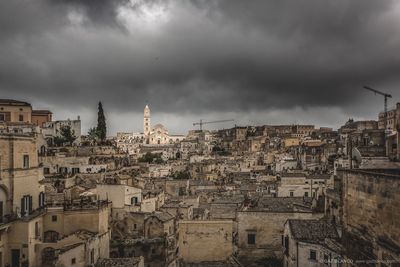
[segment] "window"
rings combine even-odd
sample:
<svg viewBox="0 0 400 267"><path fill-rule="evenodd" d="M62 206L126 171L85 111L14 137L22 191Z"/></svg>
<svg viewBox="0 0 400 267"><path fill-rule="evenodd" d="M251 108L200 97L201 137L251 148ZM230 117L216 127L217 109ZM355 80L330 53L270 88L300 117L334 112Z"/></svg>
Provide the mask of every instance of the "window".
<svg viewBox="0 0 400 267"><path fill-rule="evenodd" d="M32 209L32 196L28 195L26 195L21 198L21 216L29 215L31 213Z"/></svg>
<svg viewBox="0 0 400 267"><path fill-rule="evenodd" d="M92 249L90 253L90 263L93 264L94 264L94 249Z"/></svg>
<svg viewBox="0 0 400 267"><path fill-rule="evenodd" d="M290 193L290 197L293 197L294 196L294 192L292 190Z"/></svg>
<svg viewBox="0 0 400 267"><path fill-rule="evenodd" d="M312 260L316 260L316 251L314 250L310 250L310 255L309 259Z"/></svg>
<svg viewBox="0 0 400 267"><path fill-rule="evenodd" d="M285 254L288 255L289 255L289 238L290 237L286 236L284 238L284 243L283 245L285 249Z"/></svg>
<svg viewBox="0 0 400 267"><path fill-rule="evenodd" d="M57 222L57 215L52 215L52 222Z"/></svg>
<svg viewBox="0 0 400 267"><path fill-rule="evenodd" d="M0 121L5 121L5 114L4 113L0 113Z"/></svg>
<svg viewBox="0 0 400 267"><path fill-rule="evenodd" d="M23 115L19 115L19 121L22 122L24 121L24 119Z"/></svg>
<svg viewBox="0 0 400 267"><path fill-rule="evenodd" d="M134 230L138 229L137 228L137 224L134 224L133 227Z"/></svg>
<svg viewBox="0 0 400 267"><path fill-rule="evenodd" d="M39 222L35 222L35 238L39 238L40 237L39 226Z"/></svg>
<svg viewBox="0 0 400 267"><path fill-rule="evenodd" d="M44 174L50 174L50 168L46 167L45 166L43 170Z"/></svg>
<svg viewBox="0 0 400 267"><path fill-rule="evenodd" d="M71 261L71 265L77 264L76 263L76 258L72 258Z"/></svg>
<svg viewBox="0 0 400 267"><path fill-rule="evenodd" d="M255 245L256 239L256 234L254 233L248 233L248 244L251 245Z"/></svg>
<svg viewBox="0 0 400 267"><path fill-rule="evenodd" d="M308 192L305 192L304 195L304 197L308 197L309 196Z"/></svg>
<svg viewBox="0 0 400 267"><path fill-rule="evenodd" d="M40 192L39 195L39 207L42 208L45 206L45 196L44 192Z"/></svg>
<svg viewBox="0 0 400 267"><path fill-rule="evenodd" d="M28 167L29 169L29 155L24 155L23 158L23 168L27 169Z"/></svg>

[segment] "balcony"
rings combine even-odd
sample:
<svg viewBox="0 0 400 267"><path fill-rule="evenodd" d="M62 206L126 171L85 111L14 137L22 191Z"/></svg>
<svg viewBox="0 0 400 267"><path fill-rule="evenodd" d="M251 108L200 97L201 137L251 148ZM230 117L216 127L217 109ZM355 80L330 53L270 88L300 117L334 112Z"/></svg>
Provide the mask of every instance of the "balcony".
<svg viewBox="0 0 400 267"><path fill-rule="evenodd" d="M10 214L0 217L0 228L5 227L7 227L8 224L12 222L17 220L18 218L17 214Z"/></svg>

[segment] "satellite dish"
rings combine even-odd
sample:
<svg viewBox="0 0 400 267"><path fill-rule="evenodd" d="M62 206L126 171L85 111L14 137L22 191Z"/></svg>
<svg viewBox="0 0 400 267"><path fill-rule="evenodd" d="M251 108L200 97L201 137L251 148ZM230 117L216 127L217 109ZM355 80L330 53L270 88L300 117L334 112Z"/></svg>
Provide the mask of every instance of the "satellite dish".
<svg viewBox="0 0 400 267"><path fill-rule="evenodd" d="M352 150L352 159L354 159L359 163L361 163L362 159L360 151L356 148L354 147Z"/></svg>

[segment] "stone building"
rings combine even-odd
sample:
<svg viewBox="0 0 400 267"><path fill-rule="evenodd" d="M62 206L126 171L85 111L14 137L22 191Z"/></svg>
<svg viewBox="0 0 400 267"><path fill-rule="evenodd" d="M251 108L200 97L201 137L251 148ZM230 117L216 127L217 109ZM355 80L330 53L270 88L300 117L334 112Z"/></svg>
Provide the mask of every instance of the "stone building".
<svg viewBox="0 0 400 267"><path fill-rule="evenodd" d="M37 126L42 126L46 123L52 121L52 112L48 110L33 110L31 104L27 102L15 100L7 99L0 99L0 122L13 123L20 123L29 124L31 123Z"/></svg>
<svg viewBox="0 0 400 267"><path fill-rule="evenodd" d="M42 127L45 124L52 121L52 112L48 110L32 110L31 120L34 125Z"/></svg>
<svg viewBox="0 0 400 267"><path fill-rule="evenodd" d="M173 144L178 143L186 138L182 135L173 135L169 134L168 129L161 124L155 124L152 128L151 119L151 113L150 109L147 104L144 109L143 120L143 133L117 133L117 137L116 142L119 149L132 155L139 155L140 152L142 152L143 145L151 145L155 146Z"/></svg>
<svg viewBox="0 0 400 267"><path fill-rule="evenodd" d="M342 250L340 243L339 235L334 224L324 220L297 220L289 219L285 224L282 239L282 243L284 259L284 266L288 267L307 266L313 267L320 266L336 266L343 261L341 256Z"/></svg>
<svg viewBox="0 0 400 267"><path fill-rule="evenodd" d="M196 263L207 262L211 264L212 262L227 261L233 252L233 225L231 220L209 220L205 221L179 221L179 260L185 263Z"/></svg>
<svg viewBox="0 0 400 267"><path fill-rule="evenodd" d="M388 110L387 113L387 123L386 138L387 136L386 142L387 154L390 158L400 160L400 140L399 136L400 126L400 103L397 103L395 107ZM379 129L384 129L385 121L385 116L383 111L379 115L378 121Z"/></svg>
<svg viewBox="0 0 400 267"><path fill-rule="evenodd" d="M149 267L162 267L167 266L171 267L176 266L176 262L177 244L176 239L177 231L173 215L163 212L155 212L151 213L141 212L130 212L122 219L115 219L112 225L113 238L111 244L111 258L136 257L140 256L144 258L145 266Z"/></svg>
<svg viewBox="0 0 400 267"><path fill-rule="evenodd" d="M185 137L182 135L170 135L166 127L165 127L161 124L157 124L152 127L151 126L151 116L150 109L148 105L146 105L144 111L144 120L143 131L145 139L145 143L147 144L156 145L161 145L175 143L182 141Z"/></svg>
<svg viewBox="0 0 400 267"><path fill-rule="evenodd" d="M61 120L48 122L42 125L42 132L46 139L50 139L51 140L55 137L60 137L61 135L61 130L62 128L67 126L71 128L72 133L76 138L74 142L75 144L79 144L81 140L81 123L80 116L78 116L77 119L73 120L67 119L69 120Z"/></svg>
<svg viewBox="0 0 400 267"><path fill-rule="evenodd" d="M119 267L145 267L144 260L145 259L141 256L139 257L119 258L100 259L96 264L95 267L108 267L112 266Z"/></svg>
<svg viewBox="0 0 400 267"><path fill-rule="evenodd" d="M32 121L32 108L31 104L26 102L8 99L0 99L0 122L8 122L31 123Z"/></svg>
<svg viewBox="0 0 400 267"><path fill-rule="evenodd" d="M145 238L149 240L163 238L163 245L157 254L158 256L154 257L154 259L163 262L163 265L153 265L156 266L174 266L176 261L177 245L177 229L175 217L166 212L154 212L148 216L145 220L144 224Z"/></svg>
<svg viewBox="0 0 400 267"><path fill-rule="evenodd" d="M98 259L109 257L110 230L108 221L110 214L110 203L105 201L95 201L92 199L81 199L81 202L74 202L66 203L62 206L48 208L46 213L43 218L43 240L37 249L39 254L37 260L40 266L58 266L62 263L69 263L65 266L70 266L79 263L83 266L92 265L96 263ZM73 249L82 245L79 249Z"/></svg>
<svg viewBox="0 0 400 267"><path fill-rule="evenodd" d="M130 133L118 132L117 135L116 142L117 148L121 151L128 153L130 155L138 155L140 151L141 144L145 143L145 135L141 133Z"/></svg>
<svg viewBox="0 0 400 267"><path fill-rule="evenodd" d="M91 191L98 195L99 200L108 200L112 202L112 218L123 218L127 212L139 211L142 200L142 189L126 185L115 183L116 184L108 183L103 183L101 184L97 184L96 188Z"/></svg>
<svg viewBox="0 0 400 267"><path fill-rule="evenodd" d="M373 130L369 129L364 129L366 130L356 131L348 134L348 142L351 142L350 146L357 149L360 153L362 157L379 157L386 156L385 139L385 133L383 129L377 129Z"/></svg>
<svg viewBox="0 0 400 267"><path fill-rule="evenodd" d="M159 208L162 211L164 211L172 215L178 220L192 220L193 216L193 205L181 202L172 202L165 204Z"/></svg>
<svg viewBox="0 0 400 267"><path fill-rule="evenodd" d="M284 173L281 178L277 190L277 197L311 197L316 198L324 192L325 190L331 183L330 181L331 177L329 174L322 174L308 175L304 173Z"/></svg>
<svg viewBox="0 0 400 267"><path fill-rule="evenodd" d="M378 129L378 122L374 120L356 121L352 120L354 119L349 119L345 124L338 129L339 134L346 134L350 132L356 131L369 130L373 130Z"/></svg>
<svg viewBox="0 0 400 267"><path fill-rule="evenodd" d="M266 257L276 257L281 258L282 254L281 245L281 239L284 229L284 223L289 219L317 219L322 218L323 214L314 213L311 208L311 203L307 202L304 198L282 198L264 197L257 200L252 201L237 212L238 234L237 244L238 250L238 256L240 260L248 266L252 266L256 260Z"/></svg>
<svg viewBox="0 0 400 267"><path fill-rule="evenodd" d="M294 157L289 154L276 154L275 156L274 154L275 172L276 173L280 173L298 169L298 160Z"/></svg>
<svg viewBox="0 0 400 267"><path fill-rule="evenodd" d="M38 156L36 144L36 136L33 134L0 134L0 171L0 213L1 218L5 215L14 213L23 216L28 215L33 211L44 206L44 188L38 184L43 177L42 171L38 161Z"/></svg>
<svg viewBox="0 0 400 267"><path fill-rule="evenodd" d="M164 189L163 187L164 192L170 196L175 197L187 195L189 190L189 180L185 179L167 179L165 180Z"/></svg>
<svg viewBox="0 0 400 267"><path fill-rule="evenodd" d="M44 188L38 183L42 178L42 172L38 162L36 142L36 136L33 134L0 134L0 237L0 264L3 266L9 264L13 266L27 265L32 266L37 266L37 252L35 248L42 238L43 220L43 215L45 202L44 193Z"/></svg>
<svg viewBox="0 0 400 267"><path fill-rule="evenodd" d="M158 144L158 145L162 144L166 144L170 143L169 133L167 129L161 124L157 124L153 127L152 127L151 131L148 135L149 144Z"/></svg>
<svg viewBox="0 0 400 267"><path fill-rule="evenodd" d="M400 173L398 168L396 169L365 169L341 170L338 174L342 181L343 185L342 193L343 203L343 244L346 250L346 256L351 259L358 259L378 261L395 261L400 262L400 223L400 195L397 190L400 186Z"/></svg>
<svg viewBox="0 0 400 267"><path fill-rule="evenodd" d="M325 170L327 166L327 160L323 152L324 150L325 142L318 139L314 140L306 140L302 142L299 153L299 158L302 169L312 171L318 171Z"/></svg>
<svg viewBox="0 0 400 267"><path fill-rule="evenodd" d="M151 118L150 109L147 104L144 109L144 116L143 127L144 131L143 132L146 137L148 137L150 135L151 127ZM150 140L146 140L147 144L149 141Z"/></svg>
<svg viewBox="0 0 400 267"><path fill-rule="evenodd" d="M391 130L397 130L399 125L400 119L400 103L397 103L395 107L388 110L387 113L387 122L386 129ZM384 112L380 112L378 116L378 128L380 129L384 129L385 123L385 116Z"/></svg>
<svg viewBox="0 0 400 267"><path fill-rule="evenodd" d="M148 215L148 213L142 212L130 212L125 214L125 216L121 219L113 218L112 229L112 240L122 240L127 238L135 239L144 237L144 222Z"/></svg>

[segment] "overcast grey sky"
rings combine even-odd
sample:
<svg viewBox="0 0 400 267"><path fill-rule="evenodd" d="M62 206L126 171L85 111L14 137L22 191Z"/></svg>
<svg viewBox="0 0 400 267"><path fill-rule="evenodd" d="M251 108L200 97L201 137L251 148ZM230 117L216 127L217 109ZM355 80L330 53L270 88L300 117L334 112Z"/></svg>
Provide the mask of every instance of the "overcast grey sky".
<svg viewBox="0 0 400 267"><path fill-rule="evenodd" d="M383 98L361 89L364 84L393 94L392 107L400 98L400 1L380 0L254 0L250 1L218 0L179 0L173 1L109 0L1 0L0 5L0 98L12 98L31 102L35 108L52 110L57 120L81 116L84 131L96 124L97 101L101 100L105 108L110 135L120 131L142 131L142 111L146 102L151 106L153 122L162 123L173 133L185 133L195 120L234 119L237 125L259 124L310 123L323 126L340 126L350 117L357 119L376 119L378 112L383 109ZM214 125L219 128L231 127L234 123Z"/></svg>

